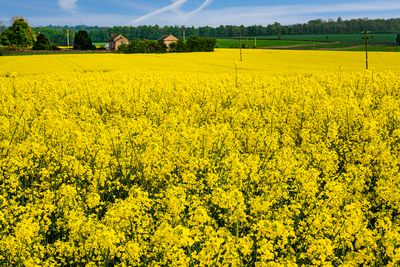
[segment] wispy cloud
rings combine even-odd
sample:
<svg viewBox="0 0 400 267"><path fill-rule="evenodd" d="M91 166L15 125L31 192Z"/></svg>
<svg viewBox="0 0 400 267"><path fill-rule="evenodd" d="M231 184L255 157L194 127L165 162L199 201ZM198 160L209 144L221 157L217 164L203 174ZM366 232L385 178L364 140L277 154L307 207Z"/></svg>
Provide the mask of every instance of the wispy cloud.
<svg viewBox="0 0 400 267"><path fill-rule="evenodd" d="M144 21L150 20L149 19L160 15L169 11L176 11L188 1L186 0L173 0L175 1L171 4L162 8L157 9L144 15L139 17L132 21L131 20L131 24L138 24Z"/></svg>
<svg viewBox="0 0 400 267"><path fill-rule="evenodd" d="M77 5L78 0L58 0L58 5L61 6L59 7L65 11L70 12L76 11Z"/></svg>
<svg viewBox="0 0 400 267"><path fill-rule="evenodd" d="M323 18L329 16L358 17L378 17L378 13L382 12L387 14L389 12L400 11L400 2L396 1L369 1L371 2L355 3L321 4L293 5L259 6L233 7L217 9L210 9L204 10L188 21L194 25L204 25L217 26L223 24L229 24L233 25L242 24L246 25L261 24L267 24L276 21L284 23L293 23L302 22L301 18L314 18L318 17Z"/></svg>
<svg viewBox="0 0 400 267"><path fill-rule="evenodd" d="M91 25L108 26L133 24L184 25L205 26L203 25L216 26L229 24L234 25L251 25L258 24L265 25L277 21L283 24L300 23L305 22L311 19L320 18L324 19L333 18L340 16L347 19L364 17L375 18L383 18L398 17L400 13L400 1L386 0L381 1L377 0L370 0L362 3L358 2L352 2L332 4L277 5L251 6L240 6L220 8L214 8L211 4L213 0L203 0L203 4L192 10L187 12L183 11L185 5L189 5L191 0L175 0L167 6L162 8L151 11L133 21L131 16L125 11L119 13L115 11L106 13L92 12L84 12L83 8L78 10L76 3L65 8L69 13L59 14L59 12L49 12L45 15L30 15L25 16L32 25L77 25L82 24ZM0 11L0 17L4 17L7 22L10 19L2 15ZM118 2L123 0L112 0ZM143 9L141 12L147 12ZM59 0L59 3L64 1Z"/></svg>
<svg viewBox="0 0 400 267"><path fill-rule="evenodd" d="M199 7L194 10L191 11L184 14L183 18L183 22L186 22L191 18L200 12L212 3L215 0L205 0Z"/></svg>
<svg viewBox="0 0 400 267"><path fill-rule="evenodd" d="M149 19L159 16L170 11L174 13L175 13L174 19L173 19L176 23L181 24L183 24L190 20L191 18L200 12L212 3L215 0L204 0L204 2L199 6L195 9L191 11L185 12L180 9L180 8L189 1L186 0L174 0L173 3L167 6L157 9L142 16L130 22L132 24L139 24L144 22L149 21Z"/></svg>

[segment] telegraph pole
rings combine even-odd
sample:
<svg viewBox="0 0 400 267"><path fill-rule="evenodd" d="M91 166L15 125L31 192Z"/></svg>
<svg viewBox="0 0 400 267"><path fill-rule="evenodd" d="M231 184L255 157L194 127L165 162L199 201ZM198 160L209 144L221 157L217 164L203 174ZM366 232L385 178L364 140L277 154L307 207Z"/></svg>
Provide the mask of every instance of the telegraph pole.
<svg viewBox="0 0 400 267"><path fill-rule="evenodd" d="M67 46L69 47L70 46L70 42L69 29L65 30L67 31Z"/></svg>
<svg viewBox="0 0 400 267"><path fill-rule="evenodd" d="M364 35L365 44L366 58L366 69L367 71L369 67L368 54L368 38L369 40L368 32L369 31L365 30Z"/></svg>
<svg viewBox="0 0 400 267"><path fill-rule="evenodd" d="M364 38L365 44L366 60L366 69L367 71L369 67L368 54L368 40L369 38L368 33L369 33L367 29L368 27L367 20L368 22L368 17L364 17L363 20L365 21L365 25Z"/></svg>
<svg viewBox="0 0 400 267"><path fill-rule="evenodd" d="M240 50L240 61L242 62L243 61L242 50L242 45L241 32L239 35Z"/></svg>
<svg viewBox="0 0 400 267"><path fill-rule="evenodd" d="M181 26L182 36L183 40L186 41L186 29L184 25Z"/></svg>

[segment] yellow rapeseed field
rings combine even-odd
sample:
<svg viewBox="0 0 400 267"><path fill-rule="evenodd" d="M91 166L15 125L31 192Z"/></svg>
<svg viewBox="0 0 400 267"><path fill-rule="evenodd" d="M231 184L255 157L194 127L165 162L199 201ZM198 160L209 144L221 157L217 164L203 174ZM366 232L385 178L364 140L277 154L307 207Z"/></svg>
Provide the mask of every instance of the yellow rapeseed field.
<svg viewBox="0 0 400 267"><path fill-rule="evenodd" d="M364 71L363 53L332 52L244 50L244 62L238 62L238 50L218 50L214 53L150 55L67 55L0 57L0 265L9 266L399 266L400 259L400 53L371 53L371 71Z"/></svg>

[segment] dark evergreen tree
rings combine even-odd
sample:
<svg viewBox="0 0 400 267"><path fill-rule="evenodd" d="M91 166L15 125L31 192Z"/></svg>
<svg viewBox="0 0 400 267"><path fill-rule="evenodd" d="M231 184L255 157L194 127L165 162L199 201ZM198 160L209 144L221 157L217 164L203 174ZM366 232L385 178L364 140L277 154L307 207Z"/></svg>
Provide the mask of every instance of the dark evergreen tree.
<svg viewBox="0 0 400 267"><path fill-rule="evenodd" d="M50 50L52 49L52 45L50 43L48 39L45 35L41 33L37 37L37 39L35 43L32 48L34 50Z"/></svg>
<svg viewBox="0 0 400 267"><path fill-rule="evenodd" d="M396 41L396 46L400 46L400 34L397 34Z"/></svg>
<svg viewBox="0 0 400 267"><path fill-rule="evenodd" d="M89 36L87 31L83 30L79 30L75 35L74 40L74 50L89 50L93 49L93 46L92 41Z"/></svg>

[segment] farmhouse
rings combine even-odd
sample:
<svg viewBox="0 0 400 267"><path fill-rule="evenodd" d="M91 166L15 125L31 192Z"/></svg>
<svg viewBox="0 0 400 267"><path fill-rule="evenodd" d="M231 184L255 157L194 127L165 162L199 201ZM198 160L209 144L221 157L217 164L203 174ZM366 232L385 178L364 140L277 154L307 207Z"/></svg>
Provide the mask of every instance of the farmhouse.
<svg viewBox="0 0 400 267"><path fill-rule="evenodd" d="M129 44L129 40L125 37L123 35L119 34L120 35L112 35L112 37L109 41L109 44L108 49L111 50L118 50L119 46L123 44Z"/></svg>
<svg viewBox="0 0 400 267"><path fill-rule="evenodd" d="M178 38L173 35L167 35L163 37L162 36L161 41L168 47L171 45L169 44L176 43L178 40Z"/></svg>

